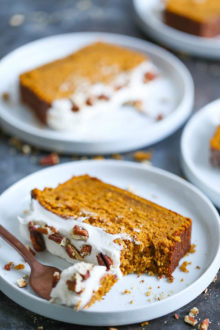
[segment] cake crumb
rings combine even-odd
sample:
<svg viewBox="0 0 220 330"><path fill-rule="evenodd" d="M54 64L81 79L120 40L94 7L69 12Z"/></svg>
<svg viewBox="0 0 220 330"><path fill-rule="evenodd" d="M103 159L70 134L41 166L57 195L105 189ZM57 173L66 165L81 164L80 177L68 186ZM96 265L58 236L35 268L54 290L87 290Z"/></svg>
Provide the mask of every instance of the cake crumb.
<svg viewBox="0 0 220 330"><path fill-rule="evenodd" d="M44 327L42 326L38 326L38 328L36 329L40 330L44 330Z"/></svg>
<svg viewBox="0 0 220 330"><path fill-rule="evenodd" d="M9 25L13 27L15 27L19 26L23 24L25 18L24 15L20 14L16 14L12 16L11 16L9 20Z"/></svg>
<svg viewBox="0 0 220 330"><path fill-rule="evenodd" d="M149 161L152 157L152 152L148 151L136 151L134 154L134 159L139 162L145 161Z"/></svg>
<svg viewBox="0 0 220 330"><path fill-rule="evenodd" d="M150 285L149 290L152 290L152 286L151 287Z"/></svg>
<svg viewBox="0 0 220 330"><path fill-rule="evenodd" d="M214 283L217 281L218 277L218 275L216 274L213 280L213 284Z"/></svg>
<svg viewBox="0 0 220 330"><path fill-rule="evenodd" d="M182 277L180 281L183 282L184 280Z"/></svg>
<svg viewBox="0 0 220 330"><path fill-rule="evenodd" d="M128 303L133 304L134 304L134 300L132 300Z"/></svg>
<svg viewBox="0 0 220 330"><path fill-rule="evenodd" d="M201 267L197 265L196 268L197 269L201 269Z"/></svg>
<svg viewBox="0 0 220 330"><path fill-rule="evenodd" d="M202 292L205 294L208 292L208 288L207 288Z"/></svg>
<svg viewBox="0 0 220 330"><path fill-rule="evenodd" d="M156 118L157 121L159 121L163 120L164 116L163 114L158 114L158 116Z"/></svg>
<svg viewBox="0 0 220 330"><path fill-rule="evenodd" d="M191 244L189 252L190 253L192 254L196 252L196 248L195 250L196 246L196 244Z"/></svg>
<svg viewBox="0 0 220 330"><path fill-rule="evenodd" d="M205 319L199 324L198 329L203 330L207 330L209 326L210 321L209 321L208 317L207 319Z"/></svg>
<svg viewBox="0 0 220 330"><path fill-rule="evenodd" d="M179 316L176 312L174 315L174 318L178 320L179 318Z"/></svg>
<svg viewBox="0 0 220 330"><path fill-rule="evenodd" d="M19 264L15 266L14 269L17 270L23 270L25 268L24 264Z"/></svg>
<svg viewBox="0 0 220 330"><path fill-rule="evenodd" d="M127 289L125 289L122 293L123 295L127 294L131 294L131 291Z"/></svg>
<svg viewBox="0 0 220 330"><path fill-rule="evenodd" d="M114 159L119 160L123 159L122 155L115 153L117 154L113 154L112 157Z"/></svg>
<svg viewBox="0 0 220 330"><path fill-rule="evenodd" d="M142 279L140 282L140 283L144 283L146 281Z"/></svg>
<svg viewBox="0 0 220 330"><path fill-rule="evenodd" d="M3 100L3 101L7 102L10 101L10 94L7 92L3 92L1 96Z"/></svg>
<svg viewBox="0 0 220 330"><path fill-rule="evenodd" d="M14 266L14 262L10 262L6 264L5 263L4 268L5 270L10 271Z"/></svg>
<svg viewBox="0 0 220 330"><path fill-rule="evenodd" d="M23 277L23 279L28 279L28 275L26 274L24 274Z"/></svg>
<svg viewBox="0 0 220 330"><path fill-rule="evenodd" d="M185 315L184 320L184 322L193 326L195 326L198 322L195 318L189 315Z"/></svg>
<svg viewBox="0 0 220 330"><path fill-rule="evenodd" d="M151 301L150 297L149 299L146 300L150 303Z"/></svg>
<svg viewBox="0 0 220 330"><path fill-rule="evenodd" d="M27 286L28 284L28 283L25 279L21 278L19 278L16 283L17 283L17 284L19 288L23 288Z"/></svg>
<svg viewBox="0 0 220 330"><path fill-rule="evenodd" d="M146 296L150 296L152 293L153 292L147 291L145 294Z"/></svg>
<svg viewBox="0 0 220 330"><path fill-rule="evenodd" d="M184 261L180 267L178 268L183 272L188 273L189 271L187 268L187 266L191 264L190 262Z"/></svg>
<svg viewBox="0 0 220 330"><path fill-rule="evenodd" d="M103 160L104 158L104 156L99 155L97 156L92 157L93 160Z"/></svg>
<svg viewBox="0 0 220 330"><path fill-rule="evenodd" d="M150 322L146 321L142 323L141 324L142 327L145 326L149 325L149 323Z"/></svg>
<svg viewBox="0 0 220 330"><path fill-rule="evenodd" d="M25 144L24 144L21 149L23 154L27 155L31 153L31 147L29 145Z"/></svg>

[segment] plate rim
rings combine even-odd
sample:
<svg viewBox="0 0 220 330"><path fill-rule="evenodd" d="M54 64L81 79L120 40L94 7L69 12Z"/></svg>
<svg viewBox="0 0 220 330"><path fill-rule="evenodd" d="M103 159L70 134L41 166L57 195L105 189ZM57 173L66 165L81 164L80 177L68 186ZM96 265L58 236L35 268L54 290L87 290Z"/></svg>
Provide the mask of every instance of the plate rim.
<svg viewBox="0 0 220 330"><path fill-rule="evenodd" d="M198 36L192 35L188 33L178 30L167 25L160 20L160 25L155 21L154 23L154 18L149 21L143 19L143 18L140 14L139 8L139 4L140 0L133 0L132 3L135 14L135 18L137 23L141 28L144 32L151 36L162 44L166 45L172 49L184 52L204 58L219 59L220 57L219 53L220 49L220 40L218 46L215 45L216 39L214 38L209 39ZM211 46L211 51L209 50ZM179 41L179 43L176 42Z"/></svg>
<svg viewBox="0 0 220 330"><path fill-rule="evenodd" d="M55 166L40 170L26 176L5 190L0 196L0 204L4 197L13 190L19 189L19 186L24 184L27 181L40 173L45 173L51 170L55 170L65 168L65 166L74 166L74 164L79 165L83 162L87 167L90 164L97 164L103 166L103 162L107 163L109 166L124 167L144 170L153 174L165 176L167 178L179 183L197 194L207 205L215 218L218 229L218 235L220 238L220 218L217 211L207 197L197 188L187 181L176 175L159 168L145 166L129 161L105 160L101 162L97 160L87 160L83 161L74 161L61 164ZM202 292L213 279L213 273L210 278L210 272L216 273L219 267L220 247L220 240L218 246L218 247L209 266L204 271L199 278L187 287L173 296L169 297L165 300L150 304L154 307L154 303L159 308L164 305L164 301L166 302L170 301L171 309L166 313L167 314L175 310L172 306L173 302L180 296L184 295L186 297L193 288L196 293L196 296L194 292L193 298L194 299ZM47 311L43 312L38 310L36 311L35 304L42 303L42 307L51 306L52 304L26 291L19 291L20 289L16 287L14 283L10 283L0 275L0 284L2 292L6 294L8 297L20 305L36 313L52 318L51 315L48 316ZM78 320L81 316L89 315L89 317L94 317L98 314L102 315L108 315L117 314L117 318L121 314L127 314L138 312L143 315L139 319L137 314L136 318L127 322L127 317L122 317L121 322L105 322L101 319L99 324L86 320L81 321L74 319L74 312L71 310L73 316L71 321L67 320L68 323L75 323L83 325L92 325L103 326L115 324L121 325L144 321L143 314L148 307L140 306L131 310L125 311L94 311L84 311L77 315ZM18 296L22 297L24 293L28 300L34 301L33 305L34 307L28 305L23 301L21 301L13 296L14 289L17 289ZM55 305L55 309L63 311L70 310L63 306ZM178 307L176 303L177 309L193 300L189 297L188 299L184 299L184 304L182 304ZM65 319L56 316L54 319L61 321L65 321ZM154 318L160 317L165 314L161 313ZM7 294L7 291L12 292L12 294ZM200 284L202 280L203 285Z"/></svg>
<svg viewBox="0 0 220 330"><path fill-rule="evenodd" d="M107 40L115 38L119 44L124 42L129 43L131 47L145 50L147 54L147 49L159 58L172 67L173 72L177 73L183 84L184 88L184 93L181 97L180 102L173 112L162 121L155 124L151 125L150 130L157 130L156 136L151 137L142 132L138 136L133 143L129 142L130 146L123 147L121 145L119 149L127 151L133 149L146 146L157 142L164 139L178 129L187 119L192 111L194 100L194 83L190 72L183 62L174 55L161 47L142 39L122 34L103 32L70 32L37 39L19 47L4 56L0 61L0 70L11 56L16 56L16 53L33 46L48 40L56 42L56 38L61 39L66 37L77 38L81 37L94 39L102 38ZM118 144L118 140L122 144L127 141L127 137L116 139L110 139L103 141L99 140L90 142L90 139L82 140L72 139L52 130L46 131L25 122L23 123L18 119L3 106L0 106L0 119L4 128L11 134L16 133L17 136L36 145L37 143L42 148L50 150L58 149L51 145L55 142L60 143L64 146L58 150L63 153L74 152L70 149L91 148L99 149L97 145L102 149L102 153L105 153L105 148L117 149L117 147L109 147L113 144ZM83 154L96 154L95 149L91 152L87 151L82 151ZM115 152L106 150L106 153L110 153ZM80 151L76 150L77 154ZM119 153L119 150L114 151ZM171 122L176 125L171 124Z"/></svg>
<svg viewBox="0 0 220 330"><path fill-rule="evenodd" d="M220 198L220 188L218 189L209 185L206 180L197 173L194 165L190 158L186 156L185 151L184 153L185 147L185 140L188 133L188 131L191 127L192 124L200 117L212 109L212 107L219 103L220 106L220 98L210 102L197 111L190 119L187 123L183 130L180 141L181 161L182 167L186 175L190 180L190 181L203 190L206 189L211 192L211 194L217 194ZM217 207L220 207L220 203L218 203ZM207 193L208 197L210 194L208 193ZM210 199L214 199L212 198L210 197ZM216 200L215 203L216 205Z"/></svg>

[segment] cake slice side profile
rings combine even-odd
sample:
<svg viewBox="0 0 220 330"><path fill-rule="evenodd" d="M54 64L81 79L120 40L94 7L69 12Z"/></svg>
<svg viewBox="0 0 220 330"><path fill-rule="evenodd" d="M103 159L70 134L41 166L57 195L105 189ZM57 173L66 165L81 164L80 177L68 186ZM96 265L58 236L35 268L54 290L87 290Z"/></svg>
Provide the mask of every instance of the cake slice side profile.
<svg viewBox="0 0 220 330"><path fill-rule="evenodd" d="M29 213L21 222L21 229L25 237L32 240L33 246L41 241L42 250L46 249L50 252L63 258L70 262L83 261L104 266L118 276L134 273L140 274L146 272L160 276L164 275L171 278L173 273L181 258L190 250L192 220L124 190L101 181L87 175L72 178L54 188L46 188L42 191L35 188L32 192L32 205Z"/></svg>
<svg viewBox="0 0 220 330"><path fill-rule="evenodd" d="M211 153L210 158L211 164L215 167L220 167L220 125L219 125L216 130L215 133L210 141L210 151Z"/></svg>
<svg viewBox="0 0 220 330"><path fill-rule="evenodd" d="M178 30L191 34L202 37L212 38L220 34L220 5L219 1L207 0L202 1L190 0L168 0L165 5L164 16L165 23L170 26Z"/></svg>

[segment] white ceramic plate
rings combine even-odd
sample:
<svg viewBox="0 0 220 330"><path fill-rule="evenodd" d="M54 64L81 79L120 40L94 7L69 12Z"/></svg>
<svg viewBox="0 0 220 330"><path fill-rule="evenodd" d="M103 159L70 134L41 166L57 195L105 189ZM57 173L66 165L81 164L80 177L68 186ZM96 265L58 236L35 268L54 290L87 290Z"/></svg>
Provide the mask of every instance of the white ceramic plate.
<svg viewBox="0 0 220 330"><path fill-rule="evenodd" d="M36 296L30 288L20 289L15 284L17 278L21 276L19 272L12 271L8 272L3 269L4 264L10 261L17 263L23 262L21 257L1 239L0 270L0 288L8 296L17 303L34 312L57 320L78 324L100 326L120 325L141 322L159 317L169 313L183 306L199 295L209 284L213 279L219 267L220 253L220 228L219 215L211 203L206 197L190 184L178 177L162 170L130 162L114 161L83 161L64 164L40 171L29 176L20 181L0 196L0 218L3 225L20 239L17 216L22 214L23 210L28 208L30 191L33 187L55 186L72 176L86 173L98 177L106 182L125 188L131 185L143 196L193 219L192 234L192 243L196 244L196 252L182 259L192 262L188 267L190 273L183 273L177 268L173 274L175 279L173 283L169 283L166 279L159 280L155 277L143 275L139 278L135 275L130 275L123 278L113 287L104 300L83 311L77 312L67 307L52 304ZM67 267L67 263L57 257L53 257L44 252L37 256L39 260L47 264L51 264L61 268ZM131 294L121 295L125 289L131 290ZM146 291L152 291L152 295L148 297L145 295ZM158 297L167 299L158 301ZM144 278L144 283L139 282ZM26 268L25 273L30 271ZM198 270L196 266L202 267ZM152 285L152 290L148 289ZM133 300L133 304L128 303Z"/></svg>
<svg viewBox="0 0 220 330"><path fill-rule="evenodd" d="M163 8L164 10L163 0L133 0L134 9L138 23L143 30L145 32L153 38L162 44L167 46L175 50L206 58L220 59L220 37L210 38L205 38L192 35L178 30L168 26L163 22Z"/></svg>
<svg viewBox="0 0 220 330"><path fill-rule="evenodd" d="M209 142L215 131L219 123L220 125L220 99L209 104L193 116L184 129L181 140L181 157L182 167L186 177L203 191L213 202L216 206L220 208L220 168L213 167L210 162L210 155Z"/></svg>
<svg viewBox="0 0 220 330"><path fill-rule="evenodd" d="M102 33L73 33L71 34L60 35L39 40L28 44L15 50L0 61L0 94L5 91L9 91L11 95L12 101L8 104L0 100L0 115L3 127L10 133L19 137L25 141L41 148L69 153L90 154L122 152L152 144L164 138L176 130L186 119L190 113L192 108L194 93L193 83L190 74L183 64L176 58L165 50L144 41L127 36ZM85 136L77 137L76 132L64 132L54 131L48 128L40 126L29 109L20 104L18 94L18 77L20 73L37 66L50 61L65 56L87 44L98 40L102 40L134 49L148 54L158 67L170 86L170 95L166 95L172 102L172 106L171 113L160 122L154 122L134 111L125 112L114 120L109 121L103 126L99 124L97 127L91 127L90 132L86 132ZM102 127L107 127L108 134Z"/></svg>

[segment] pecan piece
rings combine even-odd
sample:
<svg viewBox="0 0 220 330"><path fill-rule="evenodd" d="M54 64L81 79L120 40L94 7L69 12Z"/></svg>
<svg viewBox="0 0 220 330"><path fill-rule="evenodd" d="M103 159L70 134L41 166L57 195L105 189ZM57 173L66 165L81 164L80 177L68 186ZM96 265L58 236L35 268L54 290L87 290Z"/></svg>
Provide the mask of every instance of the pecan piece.
<svg viewBox="0 0 220 330"><path fill-rule="evenodd" d="M154 80L157 76L157 74L152 72L146 72L144 75L144 83L150 82L150 81Z"/></svg>
<svg viewBox="0 0 220 330"><path fill-rule="evenodd" d="M110 99L107 95L103 94L101 94L97 97L99 100L103 100L108 101Z"/></svg>
<svg viewBox="0 0 220 330"><path fill-rule="evenodd" d="M60 279L60 273L57 271L58 272L54 272L53 276L52 287L53 289L55 287Z"/></svg>
<svg viewBox="0 0 220 330"><path fill-rule="evenodd" d="M78 226L79 225L75 225L73 228L72 233L72 237L75 239L80 240L84 240L86 241L88 239L89 235L87 230Z"/></svg>
<svg viewBox="0 0 220 330"><path fill-rule="evenodd" d="M111 265L113 265L113 260L112 262L111 258L106 255L102 254L104 253L99 253L97 256L98 264L104 266L106 266L107 270L110 270Z"/></svg>
<svg viewBox="0 0 220 330"><path fill-rule="evenodd" d="M47 228L45 227L39 227L38 226L37 231L42 234L46 234L46 236L49 232Z"/></svg>
<svg viewBox="0 0 220 330"><path fill-rule="evenodd" d="M58 163L59 163L59 157L56 153L52 153L47 156L43 157L39 160L39 164L45 166L50 165L54 165Z"/></svg>
<svg viewBox="0 0 220 330"><path fill-rule="evenodd" d="M14 262L10 262L4 266L4 269L8 271L10 271L14 265Z"/></svg>
<svg viewBox="0 0 220 330"><path fill-rule="evenodd" d="M195 326L198 322L195 318L189 315L186 315L184 318L184 322L189 324L193 326Z"/></svg>
<svg viewBox="0 0 220 330"><path fill-rule="evenodd" d="M91 254L92 248L90 245L83 245L80 251L80 255L83 257L87 256Z"/></svg>
<svg viewBox="0 0 220 330"><path fill-rule="evenodd" d="M209 318L205 319L199 324L198 329L203 330L207 330L209 326L209 319L207 319Z"/></svg>
<svg viewBox="0 0 220 330"><path fill-rule="evenodd" d="M80 109L78 105L76 103L72 102L72 106L71 110L74 112L78 112Z"/></svg>
<svg viewBox="0 0 220 330"><path fill-rule="evenodd" d="M70 258L80 260L82 261L83 259L77 249L71 244L69 240L67 240L67 243L65 247L66 251Z"/></svg>
<svg viewBox="0 0 220 330"><path fill-rule="evenodd" d="M84 290L82 289L78 291L77 290L77 283L76 279L73 278L73 280L67 280L66 283L67 286L70 291L73 291L78 294L81 294Z"/></svg>
<svg viewBox="0 0 220 330"><path fill-rule="evenodd" d="M88 269L85 274L81 274L80 272L80 275L84 281L85 280L88 279L90 276L90 272Z"/></svg>
<svg viewBox="0 0 220 330"><path fill-rule="evenodd" d="M36 227L34 226L33 222L31 222L29 223L30 239L34 248L37 252L40 252L45 250L45 243L43 237L43 235L37 231Z"/></svg>
<svg viewBox="0 0 220 330"><path fill-rule="evenodd" d="M95 102L95 101L94 97L88 97L86 101L86 104L89 106L93 106Z"/></svg>
<svg viewBox="0 0 220 330"><path fill-rule="evenodd" d="M65 237L61 234L57 232L58 233L54 233L48 236L48 240L49 239L60 245L64 246L65 244Z"/></svg>

